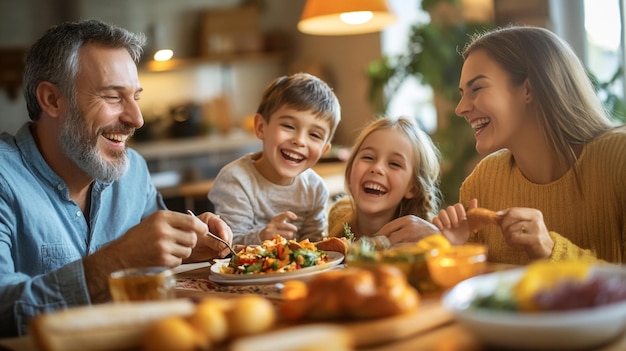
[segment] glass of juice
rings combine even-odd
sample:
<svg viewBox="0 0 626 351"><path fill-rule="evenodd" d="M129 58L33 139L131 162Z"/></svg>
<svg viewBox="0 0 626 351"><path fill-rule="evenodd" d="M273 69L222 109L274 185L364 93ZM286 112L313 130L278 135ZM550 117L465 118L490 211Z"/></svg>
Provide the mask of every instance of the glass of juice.
<svg viewBox="0 0 626 351"><path fill-rule="evenodd" d="M112 273L109 278L109 290L114 302L144 301L155 300L165 300L174 298L176 281L171 270L167 267L156 266L152 267L130 268L116 271Z"/></svg>

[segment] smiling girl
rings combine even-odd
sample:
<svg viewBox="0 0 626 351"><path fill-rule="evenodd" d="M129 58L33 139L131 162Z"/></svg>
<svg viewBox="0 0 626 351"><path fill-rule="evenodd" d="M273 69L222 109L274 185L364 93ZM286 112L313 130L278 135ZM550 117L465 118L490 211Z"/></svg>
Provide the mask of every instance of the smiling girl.
<svg viewBox="0 0 626 351"><path fill-rule="evenodd" d="M440 194L438 186L440 172L439 161L439 153L429 136L418 127L414 121L404 116L396 119L384 118L377 119L366 126L357 138L352 152L348 160L345 175L346 185L349 195L335 204L329 214L329 236L342 236L344 231L344 224L349 225L356 239L367 236L382 235L388 237L391 243L418 241L425 236L439 231L429 222L437 213L440 202Z"/></svg>

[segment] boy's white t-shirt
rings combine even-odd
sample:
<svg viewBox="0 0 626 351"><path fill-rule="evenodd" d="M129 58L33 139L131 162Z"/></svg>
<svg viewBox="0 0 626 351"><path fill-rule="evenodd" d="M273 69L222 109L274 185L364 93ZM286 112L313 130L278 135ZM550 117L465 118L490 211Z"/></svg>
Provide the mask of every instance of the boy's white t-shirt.
<svg viewBox="0 0 626 351"><path fill-rule="evenodd" d="M216 213L229 225L233 233L233 243L247 245L260 244L259 232L266 227L273 217L282 212L292 211L299 217L295 220L290 222L298 228L296 240L300 241L308 238L312 242L320 241L324 237L327 225L326 208L329 192L322 178L313 169L308 169L296 177L291 185L278 185L271 182L262 176L254 166L254 159L258 158L259 152L245 155L226 165L220 170L208 195L209 199L214 206Z"/></svg>

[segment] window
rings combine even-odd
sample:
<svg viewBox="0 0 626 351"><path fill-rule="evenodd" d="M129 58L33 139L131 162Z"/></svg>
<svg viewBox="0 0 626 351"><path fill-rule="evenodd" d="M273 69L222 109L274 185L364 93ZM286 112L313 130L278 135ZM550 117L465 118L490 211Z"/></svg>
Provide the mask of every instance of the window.
<svg viewBox="0 0 626 351"><path fill-rule="evenodd" d="M623 67L623 55L624 51L622 38L624 31L622 27L622 13L625 0L584 0L584 27L586 34L586 63L589 70L597 77L600 82L606 82L610 81L620 67ZM610 91L620 97L624 98L624 75L610 86Z"/></svg>
<svg viewBox="0 0 626 351"><path fill-rule="evenodd" d="M536 18L528 18L538 23L527 23L522 20L524 14L520 15L519 22L514 17L512 23L547 26L568 42L590 72L603 84L611 81L620 67L625 69L624 60L625 53L624 42L625 29L623 25L626 0L545 0L546 2L531 2L546 7ZM432 89L418 81L415 77L409 77L390 100L387 112L391 116L404 115L414 116L429 132L437 129L437 118L434 106ZM399 22L383 32L383 55L401 54L406 47L410 26L417 23L425 23L430 20L428 14L422 10L420 4L422 0L388 0ZM605 90L599 92L600 98L605 102L609 93L622 100L626 98L626 77L623 73ZM516 0L492 0L502 4L525 6ZM463 3L472 3L468 0ZM615 107L607 105L610 109Z"/></svg>
<svg viewBox="0 0 626 351"><path fill-rule="evenodd" d="M396 117L402 115L414 117L423 127L426 131L431 132L436 129L437 119L435 108L433 102L433 92L431 87L423 84L415 77L408 77L389 102L389 105L386 112L390 116ZM383 55L395 55L403 53L406 48L411 25L418 23L427 23L430 19L429 14L422 10L420 4L422 0L390 0L389 3L393 11L398 18L398 22L382 32L382 47Z"/></svg>

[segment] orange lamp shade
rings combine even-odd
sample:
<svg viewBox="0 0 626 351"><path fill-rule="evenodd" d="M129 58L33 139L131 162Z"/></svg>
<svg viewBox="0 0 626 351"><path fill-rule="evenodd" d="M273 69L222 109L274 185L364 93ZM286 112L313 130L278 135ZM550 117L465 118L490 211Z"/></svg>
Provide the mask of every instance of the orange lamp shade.
<svg viewBox="0 0 626 351"><path fill-rule="evenodd" d="M337 35L349 35L370 33L380 31L388 25L395 22L396 18L391 12L386 0L307 0L297 27L302 32L307 34L332 36Z"/></svg>

